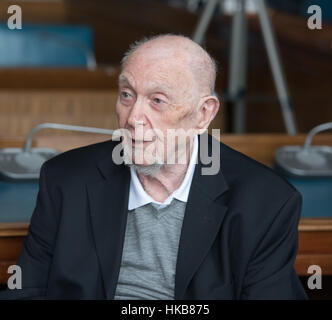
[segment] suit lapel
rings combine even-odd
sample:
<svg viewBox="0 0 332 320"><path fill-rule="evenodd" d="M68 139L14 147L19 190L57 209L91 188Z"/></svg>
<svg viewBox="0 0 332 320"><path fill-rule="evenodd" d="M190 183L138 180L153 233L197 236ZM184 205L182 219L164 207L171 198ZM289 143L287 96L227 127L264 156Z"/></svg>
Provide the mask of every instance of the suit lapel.
<svg viewBox="0 0 332 320"><path fill-rule="evenodd" d="M198 160L195 171L189 195L184 218L182 227L177 261L175 281L175 300L182 298L191 279L211 247L220 227L227 210L225 193L229 189L220 169L217 175L205 176L201 175L202 164Z"/></svg>
<svg viewBox="0 0 332 320"><path fill-rule="evenodd" d="M205 198L202 202L202 197L199 201L195 200L190 203L188 203L182 229L178 255L175 284L175 300L182 298L189 283L195 272L208 252L213 243L227 209L227 207L216 204Z"/></svg>
<svg viewBox="0 0 332 320"><path fill-rule="evenodd" d="M113 299L116 287L121 261L127 216L127 209L130 179L130 171L123 165L115 165L112 161L111 157L108 157L98 164L98 168L101 174L96 181L87 184L92 228L96 246L97 253L101 269L106 298Z"/></svg>

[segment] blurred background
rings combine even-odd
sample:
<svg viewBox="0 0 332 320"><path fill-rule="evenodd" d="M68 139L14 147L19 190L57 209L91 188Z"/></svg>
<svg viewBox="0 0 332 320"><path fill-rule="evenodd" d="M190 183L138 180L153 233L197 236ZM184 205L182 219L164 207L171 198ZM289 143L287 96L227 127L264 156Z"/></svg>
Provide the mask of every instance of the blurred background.
<svg viewBox="0 0 332 320"><path fill-rule="evenodd" d="M41 121L64 121L68 123L110 128L115 128L113 109L114 101L112 94L116 88L116 79L121 57L131 42L146 36L170 32L192 36L201 14L207 1L179 0L94 0L2 1L0 7L0 136L25 136L30 128ZM273 26L297 126L298 132L307 132L314 126L332 119L332 110L330 102L332 97L332 38L332 3L327 0L268 0L270 20ZM286 132L258 18L252 0L248 0L247 43L243 53L247 57L246 78L243 92L246 112L244 128L246 133L277 132ZM228 98L232 20L232 6L235 0L224 0L216 9L209 24L203 44L219 63L219 69L216 92L222 99L224 106L212 126L226 132L234 132L232 101ZM322 10L323 26L322 30L310 30L307 26L307 9L312 3L321 5ZM7 11L10 4L21 6L23 28L19 30L8 30L7 21L10 16ZM84 99L75 93L84 93Z"/></svg>
<svg viewBox="0 0 332 320"><path fill-rule="evenodd" d="M189 0L30 0L12 1L0 0L0 148L22 147L30 130L40 123L50 122L110 129L116 129L115 102L117 98L117 79L122 56L132 42L147 36L163 33L174 33L194 37L207 6L214 6L206 22L206 29L198 40L216 60L219 66L216 88L216 93L222 101L222 108L210 127L220 129L225 143L267 165L273 166L276 148L290 144L302 145L306 135L313 127L332 120L332 0L266 0L268 22L263 22L256 0L243 1L242 19L235 21L237 13L236 0L205 1ZM313 182L316 192L313 197L320 202L318 195L324 194L328 202L321 211L309 195L305 197L305 213L300 225L300 248L296 269L310 297L315 298L332 299L332 205L330 196L326 196L332 189L332 181L324 179ZM5 283L7 266L14 262L20 250L34 204L37 189L36 184L22 187L23 196L17 194L19 186L0 183L0 202L8 206L0 205L0 283ZM60 151L106 139L110 137L53 130L43 130L33 142L34 146L55 148ZM321 265L324 276L323 290L308 290L306 283L308 278L307 267L313 264ZM312 13L308 13L309 5L319 5L322 12L322 29L311 30L307 24ZM7 23L12 14L7 12L10 5L18 5L22 12L22 29L9 29ZM287 127L283 112L285 105L292 111L291 130ZM332 135L325 133L316 141L324 145L332 145ZM267 44L272 42L276 47L269 54ZM273 38L265 33L270 23ZM312 189L302 192L312 195ZM282 80L275 80L278 73ZM18 199L22 199L20 208ZM21 214L25 210L26 217Z"/></svg>

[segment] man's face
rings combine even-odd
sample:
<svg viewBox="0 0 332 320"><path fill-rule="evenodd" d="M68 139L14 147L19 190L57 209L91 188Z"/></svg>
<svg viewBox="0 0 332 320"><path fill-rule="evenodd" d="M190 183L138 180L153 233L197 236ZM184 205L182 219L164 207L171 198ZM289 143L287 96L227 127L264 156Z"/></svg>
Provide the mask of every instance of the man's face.
<svg viewBox="0 0 332 320"><path fill-rule="evenodd" d="M132 162L137 165L150 165L156 163L166 163L166 156L176 152L180 154L188 145L189 138L182 141L175 140L175 145L167 146L167 135L169 129L183 129L187 131L194 128L197 121L196 107L198 90L194 77L188 66L185 56L169 51L148 51L144 53L136 52L129 57L119 78L119 94L116 106L119 127L130 133L130 137L125 134L123 138L124 147L132 147ZM143 154L152 155L152 158L142 156Z"/></svg>

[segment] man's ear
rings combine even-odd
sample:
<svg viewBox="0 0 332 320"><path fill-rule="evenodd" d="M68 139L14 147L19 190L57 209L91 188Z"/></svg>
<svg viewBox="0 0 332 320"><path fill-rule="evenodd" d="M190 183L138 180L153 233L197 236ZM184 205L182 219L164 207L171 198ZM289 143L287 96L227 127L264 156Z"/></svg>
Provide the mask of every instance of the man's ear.
<svg viewBox="0 0 332 320"><path fill-rule="evenodd" d="M204 99L201 103L199 107L198 114L199 112L199 121L197 127L197 128L200 134L201 133L205 132L216 115L219 109L220 103L217 97L212 95L210 96L204 97Z"/></svg>

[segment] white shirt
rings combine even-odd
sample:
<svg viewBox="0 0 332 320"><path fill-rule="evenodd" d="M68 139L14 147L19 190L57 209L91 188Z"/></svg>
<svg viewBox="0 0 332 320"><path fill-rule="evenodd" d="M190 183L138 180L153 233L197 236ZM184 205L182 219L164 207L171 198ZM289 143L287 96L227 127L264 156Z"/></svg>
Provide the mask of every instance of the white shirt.
<svg viewBox="0 0 332 320"><path fill-rule="evenodd" d="M130 168L131 178L129 196L128 206L128 210L132 210L150 203L155 207L159 209L163 208L170 204L174 198L183 202L187 202L192 180L197 160L198 152L198 138L196 134L194 141L193 148L189 164L187 170L186 174L179 188L177 189L162 203L155 200L149 195L145 191L137 176L136 171L132 168Z"/></svg>

